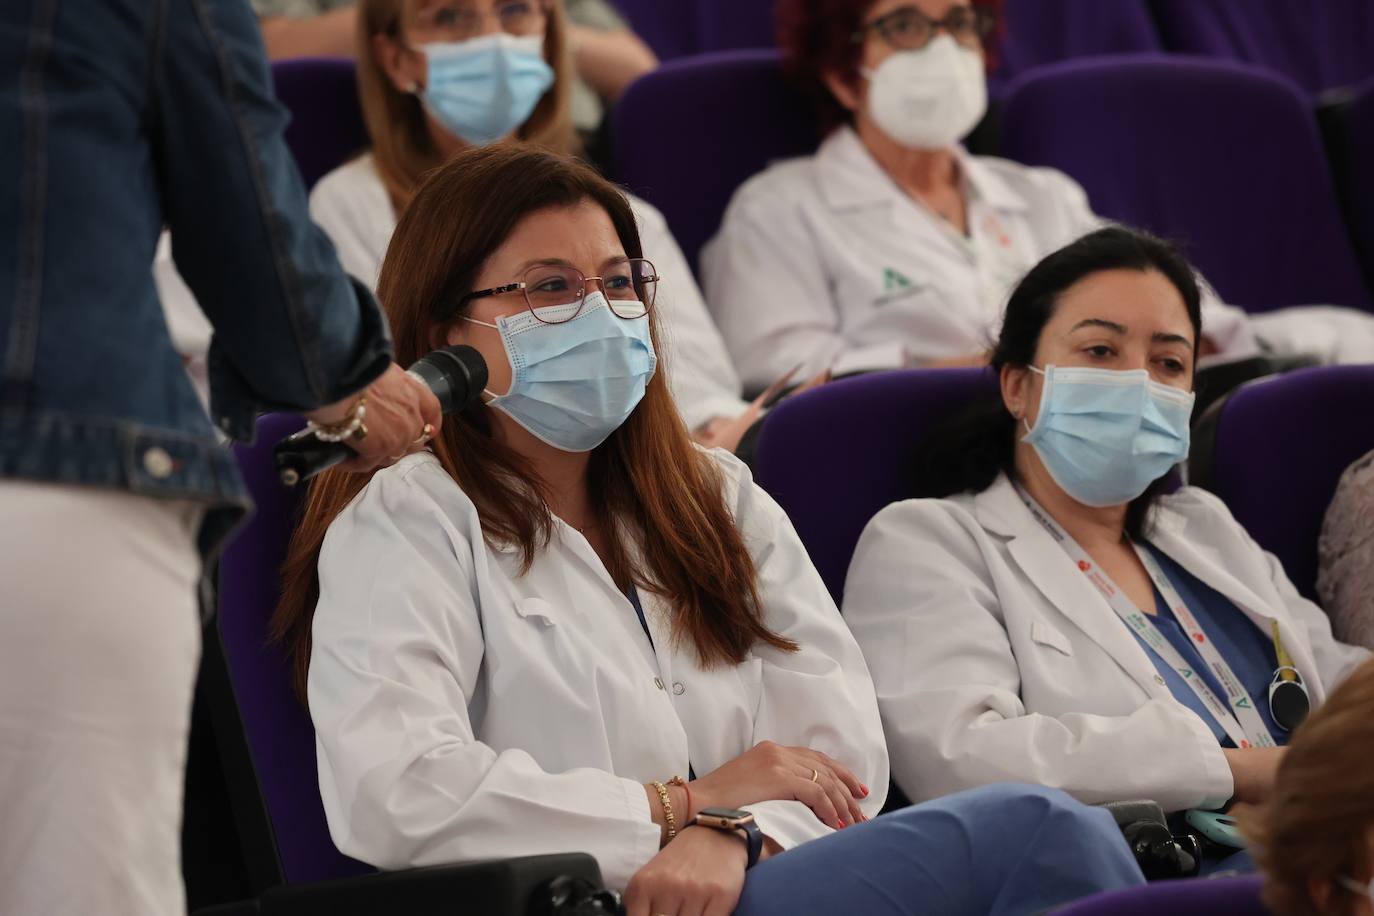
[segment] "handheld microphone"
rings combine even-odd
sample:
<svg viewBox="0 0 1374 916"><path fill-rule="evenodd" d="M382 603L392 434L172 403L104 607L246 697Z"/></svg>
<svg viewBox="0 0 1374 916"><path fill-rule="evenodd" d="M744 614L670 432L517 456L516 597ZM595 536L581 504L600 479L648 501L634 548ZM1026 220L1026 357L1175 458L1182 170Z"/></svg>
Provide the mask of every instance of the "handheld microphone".
<svg viewBox="0 0 1374 916"><path fill-rule="evenodd" d="M478 351L466 345L456 345L434 351L423 357L407 370L408 374L421 382L438 398L444 415L458 413L475 401L488 382L488 370L484 359ZM291 487L349 459L357 453L345 442L325 442L319 439L312 430L306 429L280 441L273 452L280 479L284 485Z"/></svg>

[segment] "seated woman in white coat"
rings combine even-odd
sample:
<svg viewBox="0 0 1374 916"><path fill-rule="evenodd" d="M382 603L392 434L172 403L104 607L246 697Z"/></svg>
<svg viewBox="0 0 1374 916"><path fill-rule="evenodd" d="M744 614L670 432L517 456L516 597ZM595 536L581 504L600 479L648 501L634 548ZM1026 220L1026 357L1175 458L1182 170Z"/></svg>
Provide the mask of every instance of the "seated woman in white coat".
<svg viewBox="0 0 1374 916"><path fill-rule="evenodd" d="M358 5L358 81L361 101L372 144L369 151L323 177L310 194L311 215L333 240L346 271L374 286L399 213L411 199L423 175L462 149L499 142L523 142L558 152L575 153L579 145L571 120L571 95L576 76L567 49L568 27L561 0L476 4L492 8L487 14L445 3L417 3L404 0L361 0ZM643 200L631 199L639 225L665 279L660 302L671 359L667 368L673 393L688 425L704 443L733 449L760 412L741 398L741 384L688 266L661 213Z"/></svg>
<svg viewBox="0 0 1374 916"><path fill-rule="evenodd" d="M985 363L1008 291L1031 266L1057 248L1101 225L1081 187L1061 172L968 153L958 143L981 121L987 102L982 41L995 26L991 13L968 0L779 0L776 10L786 69L818 99L826 138L815 155L775 164L740 187L725 213L721 230L702 252L702 278L708 301L748 391L799 362L806 373ZM1331 307L1290 309L1252 317L1207 295L1203 307L1204 353L1227 359L1258 355L1257 334L1278 354L1311 353L1324 361L1374 360L1374 319L1364 313Z"/></svg>
<svg viewBox="0 0 1374 916"><path fill-rule="evenodd" d="M1059 787L1089 803L1150 797L1172 813L1265 799L1291 729L1369 652L1336 642L1321 608L1300 597L1275 558L1257 547L1214 495L1188 486L1166 494L1171 469L1187 456L1199 325L1199 291L1191 267L1165 242L1122 228L1107 228L1070 244L1038 264L1013 291L991 364L1000 372L1001 398L930 444L942 459L919 466L923 490L944 497L894 503L872 519L857 547L847 579L843 610L874 675L896 784L915 801L1005 780Z"/></svg>
<svg viewBox="0 0 1374 916"><path fill-rule="evenodd" d="M462 153L433 173L401 215L379 285L402 362L443 344L468 344L483 353L491 372L484 403L447 419L439 439L367 480L335 473L316 484L291 550L278 630L291 649L317 732L320 788L332 835L343 852L384 869L561 851L593 854L609 886L626 889L630 916L743 913L1026 913L1099 888L1142 880L1110 816L1043 787L992 786L869 823L886 796L887 758L873 688L860 652L786 518L729 453L693 446L657 370L656 280L625 197L583 164L546 153L507 145Z"/></svg>

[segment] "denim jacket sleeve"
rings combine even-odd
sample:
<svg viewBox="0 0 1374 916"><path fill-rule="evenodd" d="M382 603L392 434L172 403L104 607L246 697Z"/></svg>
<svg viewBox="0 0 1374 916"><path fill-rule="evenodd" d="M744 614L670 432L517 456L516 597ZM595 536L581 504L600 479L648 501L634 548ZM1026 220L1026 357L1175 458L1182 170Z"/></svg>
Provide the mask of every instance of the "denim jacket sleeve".
<svg viewBox="0 0 1374 916"><path fill-rule="evenodd" d="M164 217L172 234L173 258L215 329L209 357L213 409L221 429L235 438L251 438L254 414L269 409L303 411L342 399L381 375L390 361L390 342L385 320L367 287L344 274L330 241L309 219L305 189L283 137L288 116L273 95L271 77L256 20L245 0L166 0L166 14L153 39L151 134L158 159Z"/></svg>

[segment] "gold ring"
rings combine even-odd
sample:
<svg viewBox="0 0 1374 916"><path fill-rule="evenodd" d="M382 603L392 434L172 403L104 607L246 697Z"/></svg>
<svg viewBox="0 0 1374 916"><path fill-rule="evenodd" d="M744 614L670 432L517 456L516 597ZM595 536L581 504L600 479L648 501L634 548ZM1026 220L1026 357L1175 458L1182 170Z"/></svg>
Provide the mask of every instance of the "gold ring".
<svg viewBox="0 0 1374 916"><path fill-rule="evenodd" d="M434 429L433 425L425 422L421 435L412 443L412 447L424 445L433 439Z"/></svg>
<svg viewBox="0 0 1374 916"><path fill-rule="evenodd" d="M812 773L811 782L815 783L818 782L818 778L819 774L817 770L813 768Z"/></svg>

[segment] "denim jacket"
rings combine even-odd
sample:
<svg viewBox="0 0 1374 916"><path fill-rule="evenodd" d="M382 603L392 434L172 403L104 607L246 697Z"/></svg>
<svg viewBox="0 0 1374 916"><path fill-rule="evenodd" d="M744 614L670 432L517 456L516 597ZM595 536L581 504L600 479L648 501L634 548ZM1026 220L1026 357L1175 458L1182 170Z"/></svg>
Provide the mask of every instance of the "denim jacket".
<svg viewBox="0 0 1374 916"><path fill-rule="evenodd" d="M219 442L173 347L150 271L161 228L170 229L175 263L215 330L209 357L214 422L231 438L250 439L256 414L268 410L304 411L342 399L380 375L389 363L390 345L384 319L367 289L343 274L329 240L308 220L305 190L282 135L288 117L275 99L257 22L246 0L3 0L0 4L0 477L108 487L240 508L248 502L231 455Z"/></svg>

